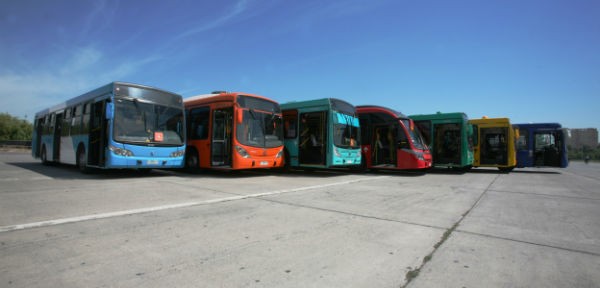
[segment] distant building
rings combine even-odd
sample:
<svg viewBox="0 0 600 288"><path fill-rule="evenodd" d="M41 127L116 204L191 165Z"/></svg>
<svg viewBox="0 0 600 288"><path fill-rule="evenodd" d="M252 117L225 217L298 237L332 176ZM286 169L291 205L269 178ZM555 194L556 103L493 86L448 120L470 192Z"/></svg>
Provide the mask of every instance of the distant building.
<svg viewBox="0 0 600 288"><path fill-rule="evenodd" d="M598 130L595 128L587 128L579 129L568 129L569 133L568 132L569 137L567 137L567 145L575 149L580 149L585 146L592 148L596 148L598 145Z"/></svg>

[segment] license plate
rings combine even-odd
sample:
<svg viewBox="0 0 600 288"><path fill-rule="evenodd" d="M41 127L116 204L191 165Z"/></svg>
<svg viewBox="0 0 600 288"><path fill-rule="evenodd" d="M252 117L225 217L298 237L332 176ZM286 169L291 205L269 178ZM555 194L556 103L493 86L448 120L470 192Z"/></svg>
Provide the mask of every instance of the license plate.
<svg viewBox="0 0 600 288"><path fill-rule="evenodd" d="M157 160L147 160L147 164L150 165L158 165L159 163L159 161Z"/></svg>
<svg viewBox="0 0 600 288"><path fill-rule="evenodd" d="M352 164L354 162L351 160L346 160L347 165L348 164Z"/></svg>
<svg viewBox="0 0 600 288"><path fill-rule="evenodd" d="M260 164L260 166L266 166L270 163L267 161L261 161Z"/></svg>

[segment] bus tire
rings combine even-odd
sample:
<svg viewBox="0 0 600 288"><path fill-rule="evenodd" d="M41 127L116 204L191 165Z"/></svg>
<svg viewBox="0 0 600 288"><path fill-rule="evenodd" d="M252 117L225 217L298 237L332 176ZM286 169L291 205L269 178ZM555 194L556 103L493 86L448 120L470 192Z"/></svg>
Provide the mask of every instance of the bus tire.
<svg viewBox="0 0 600 288"><path fill-rule="evenodd" d="M79 171L82 173L86 174L90 172L90 169L87 165L87 156L86 158L85 148L81 145L80 145L77 151L76 161L76 165Z"/></svg>
<svg viewBox="0 0 600 288"><path fill-rule="evenodd" d="M512 171L515 167L498 167L498 168L501 172L508 173Z"/></svg>
<svg viewBox="0 0 600 288"><path fill-rule="evenodd" d="M41 161L43 165L49 165L49 163L47 157L46 147L47 146L43 145L41 151L41 156L40 154Z"/></svg>
<svg viewBox="0 0 600 288"><path fill-rule="evenodd" d="M198 169L199 161L199 157L197 151L194 149L188 149L185 156L185 168L190 171L192 171Z"/></svg>

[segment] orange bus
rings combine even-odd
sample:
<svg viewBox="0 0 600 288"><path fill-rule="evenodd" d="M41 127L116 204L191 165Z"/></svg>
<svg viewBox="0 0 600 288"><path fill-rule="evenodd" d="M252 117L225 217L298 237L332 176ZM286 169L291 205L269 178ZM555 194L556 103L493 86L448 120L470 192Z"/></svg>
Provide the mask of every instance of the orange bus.
<svg viewBox="0 0 600 288"><path fill-rule="evenodd" d="M216 91L211 94L194 96L184 99L188 132L185 166L190 169L200 168L233 170L261 168L275 168L284 166L282 115L279 103L262 96L238 92L228 92Z"/></svg>

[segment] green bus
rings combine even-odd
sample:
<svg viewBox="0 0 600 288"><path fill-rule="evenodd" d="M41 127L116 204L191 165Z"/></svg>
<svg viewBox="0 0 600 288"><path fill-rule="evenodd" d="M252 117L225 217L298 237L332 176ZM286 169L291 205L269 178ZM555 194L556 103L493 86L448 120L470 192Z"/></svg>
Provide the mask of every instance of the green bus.
<svg viewBox="0 0 600 288"><path fill-rule="evenodd" d="M296 102L291 102L280 105L284 121L284 127L285 167L316 168L354 167L361 165L361 153L359 120L354 106L342 100L331 98L320 99Z"/></svg>
<svg viewBox="0 0 600 288"><path fill-rule="evenodd" d="M430 148L432 155L434 167L463 168L468 169L472 167L474 159L472 138L473 134L473 130L465 113L443 113L439 112L435 114L417 115L409 116L415 123L420 130Z"/></svg>

